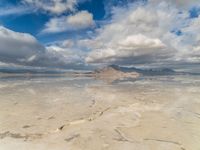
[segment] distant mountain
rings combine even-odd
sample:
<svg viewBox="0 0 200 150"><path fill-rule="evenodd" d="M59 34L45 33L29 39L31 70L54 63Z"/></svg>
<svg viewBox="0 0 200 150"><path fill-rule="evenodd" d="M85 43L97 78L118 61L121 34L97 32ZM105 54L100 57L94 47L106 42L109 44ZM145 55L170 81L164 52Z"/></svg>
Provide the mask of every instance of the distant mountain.
<svg viewBox="0 0 200 150"><path fill-rule="evenodd" d="M119 70L121 69L115 66L108 66L106 67L105 67L101 69L96 70L90 74L92 75L90 76L94 76L93 77L109 81L121 80L126 79L135 79L139 77L140 75L140 73L133 71L129 72L125 72L121 70Z"/></svg>
<svg viewBox="0 0 200 150"><path fill-rule="evenodd" d="M163 68L147 69L140 69L133 67L123 67L116 65L111 65L108 67L111 67L117 70L119 70L123 72L136 72L142 75L174 75L178 73L173 70L168 68Z"/></svg>
<svg viewBox="0 0 200 150"><path fill-rule="evenodd" d="M99 69L98 69L92 72L87 72L82 74L78 73L76 74L80 76L94 77L100 79L111 81L120 80L132 79L136 79L140 77L141 76L148 76L165 75L173 75L180 74L171 69L167 68L163 68L149 69L140 69L133 67L124 67L116 65L110 65L103 68Z"/></svg>
<svg viewBox="0 0 200 150"><path fill-rule="evenodd" d="M71 73L75 75L76 76L89 76L87 77L94 76L99 77L101 76L109 78L111 77L113 78L134 77L140 75L138 76L144 75L142 76L147 76L166 75L200 75L200 73L181 72L177 72L172 69L168 68L161 68L147 69L143 69L132 67L126 67L115 65L110 65L103 68L95 70L96 71L90 71L86 70L82 71L72 71L74 70L69 71L60 69L36 68L0 68L0 73L9 74L60 74Z"/></svg>

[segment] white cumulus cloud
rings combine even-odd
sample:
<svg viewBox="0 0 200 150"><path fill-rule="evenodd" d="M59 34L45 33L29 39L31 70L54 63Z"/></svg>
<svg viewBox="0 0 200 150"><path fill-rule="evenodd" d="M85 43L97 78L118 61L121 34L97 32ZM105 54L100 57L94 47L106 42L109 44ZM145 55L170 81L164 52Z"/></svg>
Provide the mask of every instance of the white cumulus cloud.
<svg viewBox="0 0 200 150"><path fill-rule="evenodd" d="M164 0L167 2L171 4L176 6L177 7L182 8L180 9L185 9L189 8L193 6L200 5L199 2L199 0ZM150 2L156 3L160 3L162 1L160 0L150 0Z"/></svg>
<svg viewBox="0 0 200 150"><path fill-rule="evenodd" d="M53 18L48 22L47 22L43 31L41 32L46 33L51 33L67 31L81 30L84 29L94 26L95 23L93 19L93 15L87 11L81 11L72 15Z"/></svg>
<svg viewBox="0 0 200 150"><path fill-rule="evenodd" d="M32 6L45 11L49 12L53 14L62 14L63 12L74 11L75 9L76 4L77 6L78 1L76 0L47 0L49 1L45 0L23 0L24 3L29 5L33 5Z"/></svg>
<svg viewBox="0 0 200 150"><path fill-rule="evenodd" d="M88 47L91 51L86 59L86 62L93 63L109 63L132 64L147 64L154 63L158 64L169 63L200 63L200 55L199 46L200 36L197 34L200 30L199 22L199 18L194 19L189 17L189 9L185 7L181 9L188 4L188 1L179 1L151 0L145 4L136 4L132 3L127 7L117 7L113 8L112 12L113 16L110 22L101 28L96 30L96 35L91 39L85 40L80 43ZM196 4L197 1L193 0L195 1L190 2L191 6ZM180 36L175 33L180 31L181 35ZM84 41L87 41L88 45Z"/></svg>
<svg viewBox="0 0 200 150"><path fill-rule="evenodd" d="M20 33L12 31L2 26L0 26L0 57L1 61L10 62L19 62L23 60L28 59L40 53L42 53L46 50L45 49L41 44L40 45L34 37L28 34L24 33Z"/></svg>
<svg viewBox="0 0 200 150"><path fill-rule="evenodd" d="M78 67L81 63L81 52L73 50L72 48L73 44L72 41L64 41L57 45L56 44L48 46L45 46L39 43L36 38L29 34L25 33L21 33L10 30L0 25L0 65L3 64L10 64L26 66L43 67L51 67L74 68Z"/></svg>
<svg viewBox="0 0 200 150"><path fill-rule="evenodd" d="M115 44L117 45L113 45L108 48L103 49L99 49L92 51L86 59L87 62L100 62L119 61L124 58L128 59L129 62L131 60L128 58L131 58L150 55L153 53L156 53L161 54L165 49L165 45L158 39L149 38L141 34L137 34L137 35L128 36L123 40L122 40Z"/></svg>

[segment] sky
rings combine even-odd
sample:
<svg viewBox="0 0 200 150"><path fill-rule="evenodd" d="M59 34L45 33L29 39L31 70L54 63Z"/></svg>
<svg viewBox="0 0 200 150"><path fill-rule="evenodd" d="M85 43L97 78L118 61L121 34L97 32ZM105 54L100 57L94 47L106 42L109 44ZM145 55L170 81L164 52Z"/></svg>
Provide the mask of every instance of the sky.
<svg viewBox="0 0 200 150"><path fill-rule="evenodd" d="M84 69L96 66L103 66L113 64L129 66L154 66L158 67L169 66L177 66L181 67L188 66L199 66L200 62L200 0L105 0L0 0L0 67L38 67L51 68L74 69Z"/></svg>

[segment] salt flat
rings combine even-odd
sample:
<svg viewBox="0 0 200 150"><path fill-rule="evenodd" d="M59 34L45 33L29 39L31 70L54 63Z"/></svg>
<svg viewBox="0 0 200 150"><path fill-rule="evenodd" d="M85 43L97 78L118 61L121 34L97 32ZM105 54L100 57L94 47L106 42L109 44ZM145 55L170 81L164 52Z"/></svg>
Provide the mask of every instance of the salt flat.
<svg viewBox="0 0 200 150"><path fill-rule="evenodd" d="M196 76L157 76L155 77L147 77L141 78L135 81L124 81L109 83L91 78L49 77L38 77L34 78L30 77L15 77L0 79L0 150L96 150L200 150L200 77Z"/></svg>

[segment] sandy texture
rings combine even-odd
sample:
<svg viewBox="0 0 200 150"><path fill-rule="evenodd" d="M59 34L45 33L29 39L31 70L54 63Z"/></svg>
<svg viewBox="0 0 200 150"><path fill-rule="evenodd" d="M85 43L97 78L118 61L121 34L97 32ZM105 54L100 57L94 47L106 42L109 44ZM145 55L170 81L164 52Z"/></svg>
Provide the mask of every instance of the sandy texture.
<svg viewBox="0 0 200 150"><path fill-rule="evenodd" d="M6 79L0 81L0 150L97 150L200 150L200 78L191 76L183 77L178 76L176 77L162 77L144 78L134 82L122 82L111 84L88 78L79 79L67 78L47 78L19 79L12 80Z"/></svg>

